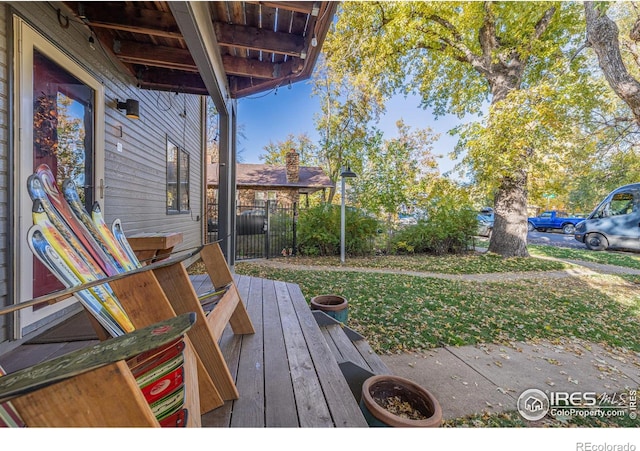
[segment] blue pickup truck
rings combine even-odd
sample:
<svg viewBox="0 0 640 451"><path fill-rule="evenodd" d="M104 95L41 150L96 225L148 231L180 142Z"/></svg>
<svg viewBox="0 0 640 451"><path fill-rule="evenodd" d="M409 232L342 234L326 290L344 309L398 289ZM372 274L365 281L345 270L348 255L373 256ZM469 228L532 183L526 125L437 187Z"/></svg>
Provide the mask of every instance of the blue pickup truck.
<svg viewBox="0 0 640 451"><path fill-rule="evenodd" d="M574 217L570 217L563 213L554 210L552 211L548 211L542 212L538 217L528 217L528 230L530 231L537 230L543 232L548 230L559 229L566 234L573 234L577 224L586 218Z"/></svg>

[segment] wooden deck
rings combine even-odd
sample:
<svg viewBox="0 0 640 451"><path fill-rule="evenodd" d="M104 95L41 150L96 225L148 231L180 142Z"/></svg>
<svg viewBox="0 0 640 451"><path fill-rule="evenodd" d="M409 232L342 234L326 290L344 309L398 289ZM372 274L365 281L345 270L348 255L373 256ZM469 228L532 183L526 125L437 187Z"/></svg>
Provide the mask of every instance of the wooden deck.
<svg viewBox="0 0 640 451"><path fill-rule="evenodd" d="M294 284L244 276L236 276L237 286L256 330L254 335L235 336L227 329L223 335L220 342L223 353L235 380L240 395L238 399L204 415L202 419L203 426L222 427L367 427L366 422L353 395L298 286ZM196 286L196 291L201 291L201 287Z"/></svg>
<svg viewBox="0 0 640 451"><path fill-rule="evenodd" d="M384 366L376 365L379 360L363 340L358 341L357 347L368 362L354 356L349 357L337 344L338 338L327 343L328 332L319 326L298 285L252 277L235 275L237 286L257 333L250 335L234 335L228 325L220 341L220 345L239 392L239 399L227 402L222 406L202 416L202 427L270 427L306 427L368 427L357 401L341 369L347 359L375 373L386 372ZM24 345L0 358L0 362L9 372L24 366L25 362L32 364L75 349L84 342L38 345ZM191 276L197 292L206 292L212 288L208 276Z"/></svg>

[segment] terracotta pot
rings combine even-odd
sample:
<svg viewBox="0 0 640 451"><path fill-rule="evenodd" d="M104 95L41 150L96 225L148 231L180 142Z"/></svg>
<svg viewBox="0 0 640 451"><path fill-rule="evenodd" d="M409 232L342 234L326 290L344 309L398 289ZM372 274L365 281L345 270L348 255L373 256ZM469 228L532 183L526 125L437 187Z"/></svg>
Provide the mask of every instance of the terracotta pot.
<svg viewBox="0 0 640 451"><path fill-rule="evenodd" d="M428 391L412 381L401 377L389 375L377 375L369 378L363 383L360 407L370 427L439 427L442 422L442 412L440 404L434 396ZM426 419L409 419L392 413L377 403L375 399L390 398L395 396L399 397L401 401L406 402L409 406L423 415Z"/></svg>
<svg viewBox="0 0 640 451"><path fill-rule="evenodd" d="M346 325L348 318L348 302L344 297L337 295L320 295L312 298L310 302L312 310L318 310L322 311L330 316Z"/></svg>

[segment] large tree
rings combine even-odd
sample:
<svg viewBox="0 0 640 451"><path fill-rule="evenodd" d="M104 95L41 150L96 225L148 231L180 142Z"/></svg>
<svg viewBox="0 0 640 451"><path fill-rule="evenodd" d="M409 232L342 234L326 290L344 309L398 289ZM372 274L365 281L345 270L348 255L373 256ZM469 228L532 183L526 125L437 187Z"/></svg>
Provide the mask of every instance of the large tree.
<svg viewBox="0 0 640 451"><path fill-rule="evenodd" d="M555 63L578 46L579 27L582 22L577 4L557 2L347 2L343 4L335 29L324 46L334 67L348 69L353 77L376 91L388 96L398 92L420 94L424 107L431 107L436 115L452 113L461 117L467 114L477 114L490 102L489 116L482 129L492 135L482 141L474 137L474 143L497 146L484 151L492 151L494 164L476 167L484 171L483 178L495 178L495 226L489 249L504 256L527 256L527 193L530 158L538 151L535 140L522 141L522 137L532 133L538 136L551 133L551 126L537 130L537 121L533 118L528 122L530 129L508 128L508 116L515 112L511 102L523 102L523 96L510 97L519 90L535 88L541 80L562 77L550 72ZM526 98L530 105L547 101L546 92L541 90ZM500 140L490 131L501 129Z"/></svg>

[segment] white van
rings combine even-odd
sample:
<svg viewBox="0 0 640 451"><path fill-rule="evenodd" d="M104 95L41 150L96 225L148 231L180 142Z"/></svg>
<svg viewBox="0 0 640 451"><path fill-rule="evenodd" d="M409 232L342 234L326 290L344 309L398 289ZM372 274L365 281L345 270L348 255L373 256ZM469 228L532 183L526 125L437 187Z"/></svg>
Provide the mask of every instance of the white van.
<svg viewBox="0 0 640 451"><path fill-rule="evenodd" d="M576 225L574 236L576 240L585 243L588 249L595 250L604 250L608 248L619 248L640 250L640 182L620 187L611 192L585 220Z"/></svg>

